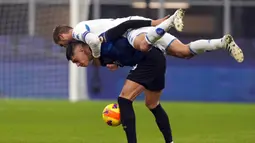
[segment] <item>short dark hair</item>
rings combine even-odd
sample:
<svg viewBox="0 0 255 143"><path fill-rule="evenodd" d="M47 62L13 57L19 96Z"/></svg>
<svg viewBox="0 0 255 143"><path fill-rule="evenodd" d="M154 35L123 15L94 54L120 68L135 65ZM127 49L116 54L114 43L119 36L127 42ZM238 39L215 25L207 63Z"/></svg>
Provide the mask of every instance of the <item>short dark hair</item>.
<svg viewBox="0 0 255 143"><path fill-rule="evenodd" d="M66 57L68 61L72 60L72 58L74 54L74 50L76 49L77 45L81 45L80 44L84 47L86 45L88 45L80 41L72 41L74 42L70 42L67 47L66 50Z"/></svg>
<svg viewBox="0 0 255 143"><path fill-rule="evenodd" d="M53 39L56 44L60 41L60 39L59 35L65 33L66 33L70 30L73 29L73 28L67 25L60 25L56 26L53 30Z"/></svg>

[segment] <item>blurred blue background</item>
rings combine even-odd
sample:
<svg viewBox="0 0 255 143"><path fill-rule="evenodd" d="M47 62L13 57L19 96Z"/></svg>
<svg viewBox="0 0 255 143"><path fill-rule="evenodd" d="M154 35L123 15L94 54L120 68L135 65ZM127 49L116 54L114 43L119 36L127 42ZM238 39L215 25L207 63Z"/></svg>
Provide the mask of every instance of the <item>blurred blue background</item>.
<svg viewBox="0 0 255 143"><path fill-rule="evenodd" d="M55 25L62 24L68 24L69 18L69 2L64 0L48 1L43 2L38 0L35 4L36 7L34 15L34 26L31 30L31 17L29 3L25 1L23 2L12 3L5 1L0 1L0 98L19 98L64 99L68 99L68 64L65 58L64 50L53 43L51 33ZM162 99L176 101L212 101L235 102L255 102L255 35L254 21L250 20L255 12L255 3L246 4L246 2L232 1L230 8L230 24L229 31L235 37L237 42L244 52L245 60L242 64L237 63L230 57L226 51L221 51L206 53L189 60L178 59L171 57L167 57L167 67L166 86ZM185 26L183 33L178 33L174 30L170 32L185 43L198 39L215 38L221 38L226 28L224 25L224 13L225 7L222 1L215 0L214 6L195 0L187 2L190 6L186 9ZM130 67L120 68L118 71L112 72L105 68L88 67L87 70L87 82L90 99L116 99L119 94ZM159 13L158 9L148 8L136 8L130 5L133 1L127 0L117 3L113 0L100 1L100 11L96 12L92 2L89 6L89 19L93 19L93 17L108 18L114 18L134 15L138 15L148 17L155 19L159 17ZM172 13L175 9L166 8L164 14ZM143 95L138 98L143 100Z"/></svg>

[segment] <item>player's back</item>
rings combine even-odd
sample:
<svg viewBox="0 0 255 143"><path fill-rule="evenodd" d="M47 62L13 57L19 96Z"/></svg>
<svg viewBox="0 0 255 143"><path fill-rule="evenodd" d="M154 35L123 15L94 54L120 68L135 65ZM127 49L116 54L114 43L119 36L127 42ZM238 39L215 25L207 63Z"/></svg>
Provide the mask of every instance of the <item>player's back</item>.
<svg viewBox="0 0 255 143"><path fill-rule="evenodd" d="M133 66L137 64L140 60L144 58L145 53L144 53L133 48L132 45L131 46L126 38L121 38L116 41L112 42L108 42L102 43L101 48L101 56L106 58L111 59L115 62L117 62L122 65L125 66Z"/></svg>
<svg viewBox="0 0 255 143"><path fill-rule="evenodd" d="M97 35L99 35L104 32L116 26L125 21L130 20L137 19L148 20L148 18L146 18L138 16L131 16L127 17L112 19L99 19L83 21L79 23L74 27L73 32L77 34L79 33L83 34L86 31L93 33Z"/></svg>
<svg viewBox="0 0 255 143"><path fill-rule="evenodd" d="M112 21L114 20L112 19L95 19L97 20L93 20L83 21L77 24L74 28L74 32L79 33L79 32L88 31L90 32L98 35L104 32L110 28L115 26L114 25Z"/></svg>

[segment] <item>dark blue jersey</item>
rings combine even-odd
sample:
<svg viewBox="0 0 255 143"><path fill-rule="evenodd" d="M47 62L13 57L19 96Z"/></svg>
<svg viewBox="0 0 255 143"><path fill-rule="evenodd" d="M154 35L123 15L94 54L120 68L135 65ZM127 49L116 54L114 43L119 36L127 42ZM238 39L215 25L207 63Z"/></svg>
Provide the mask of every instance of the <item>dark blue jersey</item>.
<svg viewBox="0 0 255 143"><path fill-rule="evenodd" d="M132 45L130 45L127 39L123 37L115 41L105 42L104 41L101 45L101 57L100 59L103 66L107 65L105 64L115 63L119 65L120 66L133 66L135 65L144 58L145 53L144 53L133 48Z"/></svg>

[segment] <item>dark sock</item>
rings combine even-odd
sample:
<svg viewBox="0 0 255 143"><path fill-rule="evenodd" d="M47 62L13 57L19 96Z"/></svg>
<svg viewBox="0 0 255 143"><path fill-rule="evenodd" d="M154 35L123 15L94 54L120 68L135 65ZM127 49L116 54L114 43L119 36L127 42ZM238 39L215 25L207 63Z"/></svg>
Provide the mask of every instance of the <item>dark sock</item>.
<svg viewBox="0 0 255 143"><path fill-rule="evenodd" d="M172 136L171 129L167 113L164 110L160 104L156 107L157 108L151 109L151 111L154 115L156 119L156 122L158 126L164 137L165 141L165 143L171 143L172 141Z"/></svg>
<svg viewBox="0 0 255 143"><path fill-rule="evenodd" d="M151 20L129 20L127 21L126 21L106 31L104 36L104 40L109 41L114 41L121 37L122 37L122 35L126 32L127 32L128 29L133 29L149 26L151 26Z"/></svg>
<svg viewBox="0 0 255 143"><path fill-rule="evenodd" d="M121 121L124 131L125 131L128 142L129 143L137 143L136 132L135 115L134 110L132 104L133 102L127 99L120 97L118 97L118 102L120 109Z"/></svg>

